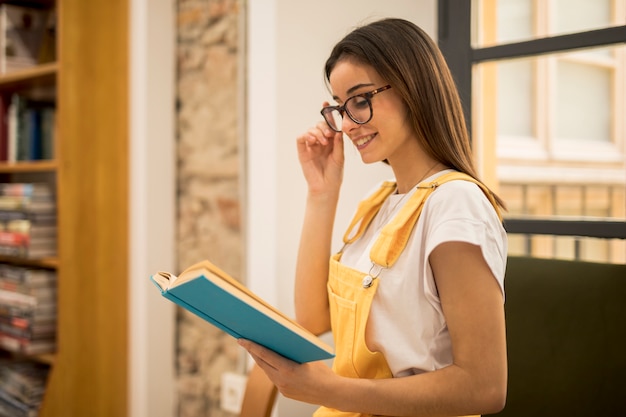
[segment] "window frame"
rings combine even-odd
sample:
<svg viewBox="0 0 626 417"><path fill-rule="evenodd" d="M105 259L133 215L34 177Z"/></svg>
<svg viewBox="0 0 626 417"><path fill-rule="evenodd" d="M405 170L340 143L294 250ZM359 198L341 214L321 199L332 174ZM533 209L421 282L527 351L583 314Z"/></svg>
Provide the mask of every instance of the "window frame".
<svg viewBox="0 0 626 417"><path fill-rule="evenodd" d="M580 32L550 36L529 40L476 48L472 46L472 24L473 2L468 0L438 0L438 44L447 61L458 88L467 125L468 131L472 133L472 91L473 67L478 64L498 60L537 56L586 48L608 46L626 43L626 25L616 26ZM508 233L534 234L542 230L555 235L570 235L574 229L579 236L626 239L626 222L619 221L589 220L541 219L539 228L535 219L512 219L504 221Z"/></svg>

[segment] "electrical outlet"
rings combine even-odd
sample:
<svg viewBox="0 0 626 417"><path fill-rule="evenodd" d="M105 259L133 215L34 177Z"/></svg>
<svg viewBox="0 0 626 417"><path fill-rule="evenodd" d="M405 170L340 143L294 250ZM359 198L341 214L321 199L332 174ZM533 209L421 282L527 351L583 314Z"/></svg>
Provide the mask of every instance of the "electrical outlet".
<svg viewBox="0 0 626 417"><path fill-rule="evenodd" d="M221 409L238 415L240 412L247 381L247 376L231 372L227 372L221 375Z"/></svg>

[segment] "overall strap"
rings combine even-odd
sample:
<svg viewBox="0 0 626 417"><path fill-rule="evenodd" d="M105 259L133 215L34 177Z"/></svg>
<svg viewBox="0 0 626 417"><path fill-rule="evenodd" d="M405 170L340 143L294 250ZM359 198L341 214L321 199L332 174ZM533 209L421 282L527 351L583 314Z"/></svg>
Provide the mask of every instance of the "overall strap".
<svg viewBox="0 0 626 417"><path fill-rule="evenodd" d="M502 221L501 213L493 195L483 184L466 174L458 172L452 172L443 175L428 183L421 183L417 185L417 189L407 202L403 206L395 217L382 229L378 238L372 248L370 254L370 258L376 264L388 268L394 264L403 250L420 215L427 197L439 186L447 182L454 180L463 180L472 182L478 185L483 191L493 206Z"/></svg>
<svg viewBox="0 0 626 417"><path fill-rule="evenodd" d="M343 237L344 244L352 243L363 234L365 230L371 221L377 214L386 198L396 190L396 182L385 181L381 185L379 189L367 198L361 201L358 206L352 221L350 224ZM356 233L352 236L349 235L358 223L359 227Z"/></svg>

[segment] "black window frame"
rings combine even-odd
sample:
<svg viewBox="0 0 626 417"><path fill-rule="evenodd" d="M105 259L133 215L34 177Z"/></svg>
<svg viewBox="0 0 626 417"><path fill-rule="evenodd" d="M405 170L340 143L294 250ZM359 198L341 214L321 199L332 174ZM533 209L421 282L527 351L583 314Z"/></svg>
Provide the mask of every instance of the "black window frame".
<svg viewBox="0 0 626 417"><path fill-rule="evenodd" d="M472 11L472 0L438 0L438 44L447 61L458 88L468 128L471 136L472 118L472 70L474 66L483 62L540 55L584 48L606 46L626 43L626 25L561 35L552 36L525 41L480 48L473 48L471 39ZM504 224L508 233L552 235L626 239L626 221L602 220L528 219L507 219Z"/></svg>

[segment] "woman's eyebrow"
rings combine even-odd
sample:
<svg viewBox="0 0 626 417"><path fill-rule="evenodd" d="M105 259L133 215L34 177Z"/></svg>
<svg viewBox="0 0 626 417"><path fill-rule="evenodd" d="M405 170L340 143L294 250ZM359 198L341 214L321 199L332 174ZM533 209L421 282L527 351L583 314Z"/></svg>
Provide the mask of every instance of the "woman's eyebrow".
<svg viewBox="0 0 626 417"><path fill-rule="evenodd" d="M353 94L353 93L361 88L365 87L374 86L374 84L372 83L361 83L363 84L358 84L348 89L346 93L349 95Z"/></svg>
<svg viewBox="0 0 626 417"><path fill-rule="evenodd" d="M372 83L362 83L354 86L350 88L346 91L346 93L349 97L356 91L364 87L370 87L375 85ZM336 101L340 101L339 97L335 95L333 95L333 99Z"/></svg>

